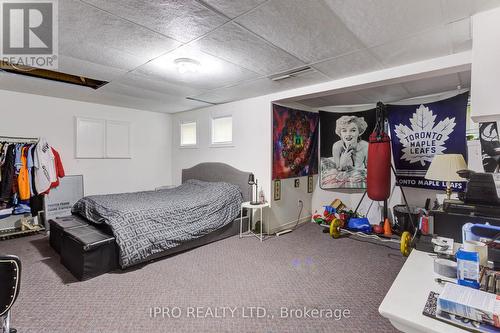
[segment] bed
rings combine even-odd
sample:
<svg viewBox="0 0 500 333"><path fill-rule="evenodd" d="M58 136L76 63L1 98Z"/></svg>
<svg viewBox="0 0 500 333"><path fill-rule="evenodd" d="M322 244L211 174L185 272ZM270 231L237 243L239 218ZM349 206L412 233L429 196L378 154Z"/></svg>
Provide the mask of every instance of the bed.
<svg viewBox="0 0 500 333"><path fill-rule="evenodd" d="M248 172L243 172L223 163L201 163L191 168L182 170L182 184L174 188L151 191L91 196L84 197L75 204L72 211L115 236L120 253L118 265L123 269L239 234L241 217L247 225L248 216L239 217L241 203L249 200Z"/></svg>

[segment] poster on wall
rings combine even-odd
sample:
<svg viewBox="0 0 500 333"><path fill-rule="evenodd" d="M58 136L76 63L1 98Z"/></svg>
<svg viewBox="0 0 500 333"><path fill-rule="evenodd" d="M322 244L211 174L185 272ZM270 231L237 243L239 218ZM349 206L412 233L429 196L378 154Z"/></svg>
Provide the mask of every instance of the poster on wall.
<svg viewBox="0 0 500 333"><path fill-rule="evenodd" d="M425 175L430 164L436 154L462 154L467 162L466 121L466 112L468 100L468 92L450 98L435 102L416 105L387 105L394 163L397 185L429 189L444 189L446 186L445 182L426 180ZM453 191L463 191L466 183L460 182L452 183Z"/></svg>
<svg viewBox="0 0 500 333"><path fill-rule="evenodd" d="M483 167L485 172L499 172L500 150L500 142L499 140L497 122L484 122L479 125L480 142L481 146L482 161Z"/></svg>
<svg viewBox="0 0 500 333"><path fill-rule="evenodd" d="M345 113L320 111L320 188L325 189L362 189L366 188L368 141L369 136L375 127L376 117L375 109L372 109L364 111Z"/></svg>
<svg viewBox="0 0 500 333"><path fill-rule="evenodd" d="M310 175L318 173L317 152L317 146L318 126L319 118L317 113L302 111L289 108L273 104L273 179L283 179Z"/></svg>

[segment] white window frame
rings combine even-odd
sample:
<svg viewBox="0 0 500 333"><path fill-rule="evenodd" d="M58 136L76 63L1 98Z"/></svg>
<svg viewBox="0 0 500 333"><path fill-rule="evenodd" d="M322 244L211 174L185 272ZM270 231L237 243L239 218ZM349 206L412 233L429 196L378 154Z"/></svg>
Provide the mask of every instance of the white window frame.
<svg viewBox="0 0 500 333"><path fill-rule="evenodd" d="M75 115L75 159L132 159L131 132L131 122L81 117ZM112 149L108 135L110 131L110 125L120 126L126 130L126 137L122 138L121 144L126 146L126 153L116 153ZM85 136L90 134L82 131L82 125L89 124L95 132L94 135L99 139L95 146L90 148L84 146ZM88 150L92 150L93 147L94 151L89 153Z"/></svg>
<svg viewBox="0 0 500 333"><path fill-rule="evenodd" d="M179 143L179 147L187 149L192 148L198 148L199 146L199 134L198 121L194 120L184 120L179 122L179 127L178 125L179 133L179 137L178 135ZM182 144L182 125L187 124L191 124L194 123L195 125L195 129L196 143L194 144Z"/></svg>
<svg viewBox="0 0 500 333"><path fill-rule="evenodd" d="M226 114L222 115L212 116L210 120L210 147L216 148L219 147L234 147L234 119L232 114ZM231 118L231 141L225 142L215 143L213 142L214 121L223 118Z"/></svg>

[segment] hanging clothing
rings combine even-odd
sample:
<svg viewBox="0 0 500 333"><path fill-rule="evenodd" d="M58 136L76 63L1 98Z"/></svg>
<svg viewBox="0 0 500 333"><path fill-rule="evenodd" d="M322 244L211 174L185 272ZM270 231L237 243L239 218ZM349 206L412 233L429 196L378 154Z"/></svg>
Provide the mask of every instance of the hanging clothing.
<svg viewBox="0 0 500 333"><path fill-rule="evenodd" d="M21 148L21 165L17 179L18 185L19 200L29 200L31 196L29 174L27 166L27 157L29 146L26 145Z"/></svg>
<svg viewBox="0 0 500 333"><path fill-rule="evenodd" d="M8 146L6 153L5 160L4 164L2 168L2 181L0 184L0 200L5 201L9 201L13 193L13 186L15 174L15 146L16 145L12 144Z"/></svg>
<svg viewBox="0 0 500 333"><path fill-rule="evenodd" d="M15 173L18 174L22 165L21 160L21 152L23 145L24 144L16 144L15 147L15 164L14 162L15 169Z"/></svg>
<svg viewBox="0 0 500 333"><path fill-rule="evenodd" d="M35 167L35 188L38 193L43 193L50 189L51 184L57 180L54 161L54 156L50 147L45 139L41 138L35 149L34 161Z"/></svg>
<svg viewBox="0 0 500 333"><path fill-rule="evenodd" d="M35 159L36 145L32 147L31 152L31 161L32 165L31 170L31 180L32 196L37 196L38 194L38 192L36 190L35 182L36 180L35 169L35 165L34 163Z"/></svg>
<svg viewBox="0 0 500 333"><path fill-rule="evenodd" d="M32 145L28 148L27 155L27 165L28 173L30 188L30 197L36 195L34 189L33 166L34 168L33 155L33 150L35 146L36 145Z"/></svg>
<svg viewBox="0 0 500 333"><path fill-rule="evenodd" d="M33 217L38 215L39 212L44 210L44 199L43 201L44 195L40 194L39 194L30 198L30 202L31 212Z"/></svg>
<svg viewBox="0 0 500 333"><path fill-rule="evenodd" d="M13 214L25 214L31 212L34 217L43 209L44 194L48 194L50 189L59 186L59 179L65 176L65 171L59 154L54 148L49 145L45 139L41 138L37 144L25 143L20 143L0 142L0 210L11 209Z"/></svg>
<svg viewBox="0 0 500 333"><path fill-rule="evenodd" d="M65 175L65 173L59 153L52 147L51 146L51 150L54 157L54 163L56 174L56 181L52 182L50 187L51 189L56 187L59 186L59 178L63 178Z"/></svg>

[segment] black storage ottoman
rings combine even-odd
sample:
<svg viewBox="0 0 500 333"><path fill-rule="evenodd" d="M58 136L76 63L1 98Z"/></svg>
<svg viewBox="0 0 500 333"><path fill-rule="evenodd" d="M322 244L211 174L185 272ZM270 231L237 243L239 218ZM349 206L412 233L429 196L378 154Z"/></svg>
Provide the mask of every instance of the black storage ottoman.
<svg viewBox="0 0 500 333"><path fill-rule="evenodd" d="M62 239L61 256L61 262L78 280L85 280L106 273L114 269L118 268L118 251L116 242L114 237L106 234L90 225L88 225L64 230Z"/></svg>
<svg viewBox="0 0 500 333"><path fill-rule="evenodd" d="M57 253L61 254L61 248L63 232L64 230L76 227L80 227L88 224L81 218L75 215L71 215L69 216L61 217L57 217L54 219L49 220L50 230L49 242L51 246Z"/></svg>

